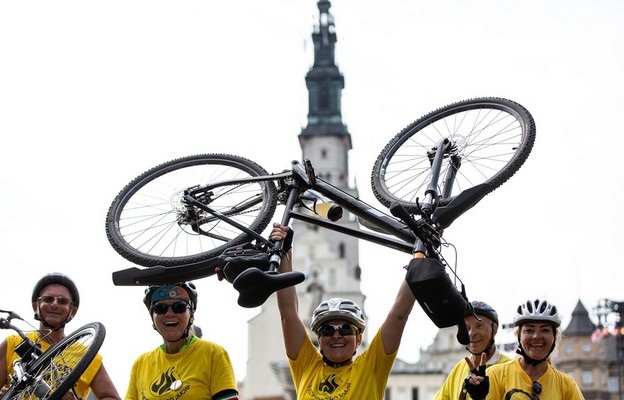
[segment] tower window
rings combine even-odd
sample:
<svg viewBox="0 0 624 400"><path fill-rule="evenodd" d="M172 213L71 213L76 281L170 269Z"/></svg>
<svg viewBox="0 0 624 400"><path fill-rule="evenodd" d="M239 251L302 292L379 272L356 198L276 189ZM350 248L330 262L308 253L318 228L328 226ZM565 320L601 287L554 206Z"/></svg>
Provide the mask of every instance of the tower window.
<svg viewBox="0 0 624 400"><path fill-rule="evenodd" d="M329 105L329 92L327 88L323 87L320 91L319 96L319 109L322 110L327 109Z"/></svg>
<svg viewBox="0 0 624 400"><path fill-rule="evenodd" d="M327 157L327 151L326 149L322 149L321 152L321 157L322 159L326 159Z"/></svg>

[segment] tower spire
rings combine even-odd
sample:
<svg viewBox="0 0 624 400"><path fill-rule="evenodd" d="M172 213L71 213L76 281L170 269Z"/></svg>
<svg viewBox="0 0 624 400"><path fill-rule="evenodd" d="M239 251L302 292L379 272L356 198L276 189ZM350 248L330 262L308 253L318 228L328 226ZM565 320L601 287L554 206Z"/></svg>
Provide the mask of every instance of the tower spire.
<svg viewBox="0 0 624 400"><path fill-rule="evenodd" d="M342 123L341 106L341 92L344 87L344 78L335 63L335 44L337 39L333 17L329 11L331 4L329 0L318 0L319 18L318 23L314 28L312 36L314 47L314 62L305 79L309 94L309 107L307 125L302 131L299 137L300 143L304 149L304 143L308 137L319 135L335 135L342 136L347 148L351 150L351 139L346 126Z"/></svg>

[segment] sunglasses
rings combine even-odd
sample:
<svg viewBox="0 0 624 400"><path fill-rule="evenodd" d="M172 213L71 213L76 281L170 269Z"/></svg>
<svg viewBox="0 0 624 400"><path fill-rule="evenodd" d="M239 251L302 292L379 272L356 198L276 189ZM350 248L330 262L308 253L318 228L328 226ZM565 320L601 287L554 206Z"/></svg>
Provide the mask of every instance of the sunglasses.
<svg viewBox="0 0 624 400"><path fill-rule="evenodd" d="M542 390L542 385L536 381L533 381L532 388L533 393L532 396L532 400L539 400L538 394L541 394Z"/></svg>
<svg viewBox="0 0 624 400"><path fill-rule="evenodd" d="M325 337L329 337L333 336L336 331L342 336L356 335L358 333L358 329L354 325L348 324L337 325L329 324L325 324L320 327L318 331L318 335Z"/></svg>
<svg viewBox="0 0 624 400"><path fill-rule="evenodd" d="M64 297L60 296L56 296L44 295L46 296L41 296L37 299L42 303L51 304L55 302L55 301L60 305L66 306L72 303L71 299Z"/></svg>
<svg viewBox="0 0 624 400"><path fill-rule="evenodd" d="M172 304L160 303L154 304L152 307L152 311L156 314L161 315L166 314L170 307L172 312L176 314L181 314L185 313L187 309L190 309L190 307L187 303L183 302L176 302Z"/></svg>

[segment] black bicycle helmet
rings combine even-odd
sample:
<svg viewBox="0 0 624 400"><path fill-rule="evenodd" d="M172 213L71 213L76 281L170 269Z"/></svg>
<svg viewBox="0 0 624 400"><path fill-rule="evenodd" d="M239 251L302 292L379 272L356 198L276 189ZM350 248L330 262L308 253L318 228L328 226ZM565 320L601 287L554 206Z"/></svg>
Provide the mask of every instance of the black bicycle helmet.
<svg viewBox="0 0 624 400"><path fill-rule="evenodd" d="M55 272L44 275L35 285L32 292L31 301L36 302L40 295L41 290L46 286L52 284L59 284L65 286L69 291L72 297L72 303L78 308L80 303L80 299L79 292L76 285L73 280L66 275L58 272Z"/></svg>
<svg viewBox="0 0 624 400"><path fill-rule="evenodd" d="M158 290L168 290L173 287L177 286L182 288L188 293L190 301L191 308L194 313L197 306L197 296L198 298L196 287L193 282L179 282L179 283L163 285L153 285L148 287L145 291L143 302L150 313L151 311L151 307L153 303L152 298L154 293Z"/></svg>
<svg viewBox="0 0 624 400"><path fill-rule="evenodd" d="M498 326L499 322L497 313L491 306L484 302L480 301L472 301L471 303L473 312L467 309L466 316L474 314L479 315L485 316L489 318Z"/></svg>
<svg viewBox="0 0 624 400"><path fill-rule="evenodd" d="M327 321L335 319L339 320L341 319L350 322L358 328L361 334L365 329L366 323L364 318L364 314L360 307L354 302L350 300L342 298L334 298L321 302L317 308L313 312L311 324L310 326L313 332L317 332L321 325Z"/></svg>

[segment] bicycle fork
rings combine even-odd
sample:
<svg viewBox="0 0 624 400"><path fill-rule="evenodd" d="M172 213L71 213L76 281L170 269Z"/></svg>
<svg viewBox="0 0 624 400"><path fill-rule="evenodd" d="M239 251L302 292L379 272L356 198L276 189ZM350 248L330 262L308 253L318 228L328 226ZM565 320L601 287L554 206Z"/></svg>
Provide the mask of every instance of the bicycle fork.
<svg viewBox="0 0 624 400"><path fill-rule="evenodd" d="M13 363L14 374L13 372L12 378L20 385L30 386L34 389L32 394L38 399L45 399L51 390L51 387L43 380L43 376L35 377L27 373L21 360L15 360Z"/></svg>
<svg viewBox="0 0 624 400"><path fill-rule="evenodd" d="M421 209L423 214L429 219L440 196L444 198L450 197L456 174L461 164L461 158L453 152L456 148L454 142L447 138L445 138L435 146L433 150L429 155L431 162L431 179L426 190ZM449 162L450 168L446 171L446 175L443 180L444 189L442 193L438 193L438 183L441 172L443 161L446 155L449 157Z"/></svg>

